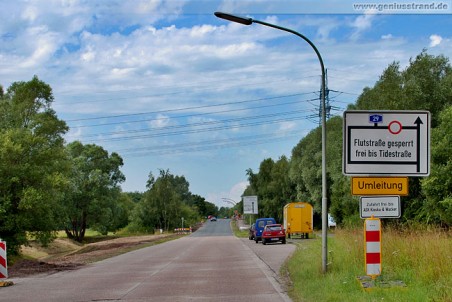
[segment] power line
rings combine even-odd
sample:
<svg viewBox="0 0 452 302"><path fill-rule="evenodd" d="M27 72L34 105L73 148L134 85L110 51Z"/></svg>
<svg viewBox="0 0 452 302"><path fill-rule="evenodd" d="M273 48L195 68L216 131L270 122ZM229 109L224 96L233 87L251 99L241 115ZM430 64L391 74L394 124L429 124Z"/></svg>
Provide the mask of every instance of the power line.
<svg viewBox="0 0 452 302"><path fill-rule="evenodd" d="M270 143L287 140L299 136L299 133L295 134L282 136L274 136L250 139L244 142L240 140L238 141L234 140L232 141L229 139L219 143L202 142L194 144L189 143L180 145L168 145L160 147L151 147L140 150L122 153L129 158L132 157L139 157L151 155L160 155L177 154L191 152L189 153L198 152L202 152L217 149L222 149L242 147L252 145L256 145Z"/></svg>
<svg viewBox="0 0 452 302"><path fill-rule="evenodd" d="M183 108L169 109L154 111L125 114L106 116L102 116L76 119L66 120L66 122L72 122L92 120L108 119L117 118L129 117L154 114L158 114L191 110L218 107L231 105L244 104L253 102L257 102L282 98L285 98L311 94L315 92L308 92L306 93L298 93L286 95L262 98L240 101L222 103L218 104L214 104L198 106L187 107ZM269 105L260 107L254 107L255 108L261 108L273 106L278 106L278 104ZM84 126L77 126L80 127L92 127L97 125L86 125ZM100 124L103 125L110 125L115 123L111 123L109 124ZM284 105L288 103L279 104L279 105ZM243 110L248 110L246 109L240 109ZM223 112L228 112L227 110Z"/></svg>
<svg viewBox="0 0 452 302"><path fill-rule="evenodd" d="M158 150L177 149L196 146L200 146L209 145L207 146L216 145L226 145L231 143L235 143L245 141L249 141L265 139L272 139L272 138L284 136L284 137L298 135L300 130L294 130L290 131L268 133L255 135L250 135L231 138L225 138L221 139L217 138L213 139L196 142L183 143L167 144L161 144L154 146L149 146L129 148L119 149L115 151L120 152L132 152L130 153L141 151Z"/></svg>
<svg viewBox="0 0 452 302"><path fill-rule="evenodd" d="M174 95L186 93L188 87L190 92L195 92L213 90L218 90L218 86L212 84L217 83L222 83L222 89L236 85L236 83L228 82L227 78L222 80L209 81L201 83L197 82L194 85L193 83L183 84L178 83L177 86L171 84L154 87L150 87L158 90L167 89L171 89L171 92L140 95L136 95L132 98L150 98ZM100 100L75 101L71 101L72 104L94 103L115 101L132 99L129 95L125 97L112 97ZM131 93L139 90L150 89L148 85L144 88L115 90L95 92L91 92L91 94L122 93ZM241 87L245 86L250 87L257 85L268 84L268 80L261 82L252 82L247 78L245 84L242 79L238 79L234 78L234 82L238 80ZM300 79L318 77L316 76L303 76L305 77L289 78L272 79L272 83L277 83L282 82L287 83L289 80L292 81ZM65 90L67 91L58 92L58 94L63 95L68 94L74 91L79 94L81 90ZM262 76L253 76L253 79L268 77L264 75ZM186 90L176 91L182 88Z"/></svg>
<svg viewBox="0 0 452 302"><path fill-rule="evenodd" d="M172 125L156 128L145 128L128 130L89 134L84 136L86 138L91 137L116 135L137 133L148 132L166 131L167 130L183 128L192 127L198 127L210 125L223 124L235 122L239 122L247 120L261 119L275 117L285 115L283 116L288 116L301 113L309 112L311 110L293 110L284 112L272 113L259 115L240 117L236 118L226 119L211 121L198 122L194 123L189 123L177 125Z"/></svg>
<svg viewBox="0 0 452 302"><path fill-rule="evenodd" d="M263 121L257 122L253 122L237 125L226 125L206 128L200 129L192 129L184 130L169 132L140 135L121 137L103 138L99 138L86 141L88 142L97 142L120 141L133 140L149 138L168 136L184 135L189 134L195 134L214 131L227 130L240 128L247 127L257 126L267 124L273 124L281 122L293 121L297 120L306 119L308 116L295 116L297 117L287 118L288 117L272 120Z"/></svg>

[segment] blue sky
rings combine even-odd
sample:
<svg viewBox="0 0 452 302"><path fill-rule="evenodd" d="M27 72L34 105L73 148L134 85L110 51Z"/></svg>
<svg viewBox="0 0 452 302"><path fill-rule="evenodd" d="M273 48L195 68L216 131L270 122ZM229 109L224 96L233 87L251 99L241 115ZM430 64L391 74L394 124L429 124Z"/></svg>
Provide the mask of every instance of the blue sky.
<svg viewBox="0 0 452 302"><path fill-rule="evenodd" d="M387 66L397 60L402 68L425 48L429 54L452 57L452 1L411 1L406 3L434 4L444 9L405 9L396 11L352 10L357 1L249 0L232 1L194 0L100 1L54 0L0 1L0 83L5 89L14 81L29 81L35 74L53 88L55 99L53 106L60 118L66 120L71 129L65 138L69 142L74 140L101 145L110 152L118 152L124 159L123 171L127 179L122 186L124 191L143 191L150 171L157 177L161 168L177 175L184 175L189 182L191 191L220 206L229 206L221 198L229 198L238 201L247 183L246 170L250 168L257 172L260 162L266 158L278 159L282 154L290 157L292 148L311 130L318 126L320 67L316 56L308 44L296 36L256 24L245 26L216 18L213 13L219 11L243 15L289 28L302 33L314 42L322 55L328 74L332 115L341 115L347 104L353 103L366 86L372 86ZM392 1L379 1L374 4L396 3Z"/></svg>

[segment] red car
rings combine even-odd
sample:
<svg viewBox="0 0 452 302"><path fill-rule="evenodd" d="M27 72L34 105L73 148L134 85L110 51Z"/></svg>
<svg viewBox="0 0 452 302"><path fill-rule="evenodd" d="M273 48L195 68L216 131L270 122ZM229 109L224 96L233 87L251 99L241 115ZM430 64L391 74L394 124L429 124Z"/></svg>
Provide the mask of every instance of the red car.
<svg viewBox="0 0 452 302"><path fill-rule="evenodd" d="M286 236L285 231L282 225L280 224L269 224L264 227L264 229L262 235L262 242L264 245L271 242L277 242L281 240L282 244L286 244Z"/></svg>

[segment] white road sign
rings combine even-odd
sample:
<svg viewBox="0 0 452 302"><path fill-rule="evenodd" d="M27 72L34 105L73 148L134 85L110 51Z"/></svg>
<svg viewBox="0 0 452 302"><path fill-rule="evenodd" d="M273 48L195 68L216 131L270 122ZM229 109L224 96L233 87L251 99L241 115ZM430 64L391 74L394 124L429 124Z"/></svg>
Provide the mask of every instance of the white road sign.
<svg viewBox="0 0 452 302"><path fill-rule="evenodd" d="M360 214L361 218L369 218L373 216L376 218L399 218L401 215L400 196L361 196L360 199Z"/></svg>
<svg viewBox="0 0 452 302"><path fill-rule="evenodd" d="M343 144L343 173L349 176L372 175L428 176L430 172L430 113L426 111L344 111Z"/></svg>
<svg viewBox="0 0 452 302"><path fill-rule="evenodd" d="M243 213L246 214L258 214L258 200L257 196L243 196L243 206L244 208Z"/></svg>

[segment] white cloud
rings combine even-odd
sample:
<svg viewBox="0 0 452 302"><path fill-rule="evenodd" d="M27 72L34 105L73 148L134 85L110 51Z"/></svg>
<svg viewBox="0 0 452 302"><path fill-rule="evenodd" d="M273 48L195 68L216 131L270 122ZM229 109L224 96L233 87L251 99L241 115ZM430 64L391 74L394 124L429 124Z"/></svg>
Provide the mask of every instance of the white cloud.
<svg viewBox="0 0 452 302"><path fill-rule="evenodd" d="M279 126L279 130L283 131L287 131L293 129L297 126L297 123L295 122L281 122Z"/></svg>
<svg viewBox="0 0 452 302"><path fill-rule="evenodd" d="M91 47L87 47L87 49L83 52L81 54L81 56L80 56L83 61L90 62L94 61L96 54L92 49Z"/></svg>
<svg viewBox="0 0 452 302"><path fill-rule="evenodd" d="M42 26L30 27L24 34L23 40L27 39L31 40L26 42L27 47L23 48L21 53L22 59L18 66L25 69L34 68L41 68L47 62L52 59L52 57L61 42L61 39L57 33L49 31L48 27L43 25Z"/></svg>
<svg viewBox="0 0 452 302"><path fill-rule="evenodd" d="M353 22L350 23L350 25L354 30L354 31L351 36L351 39L354 40L358 39L364 31L368 30L372 25L373 20L374 20L376 15L367 13L366 14L356 17Z"/></svg>
<svg viewBox="0 0 452 302"><path fill-rule="evenodd" d="M443 38L441 36L434 34L430 36L430 45L428 46L433 47L437 46L442 43Z"/></svg>
<svg viewBox="0 0 452 302"><path fill-rule="evenodd" d="M4 1L8 6L0 15L0 83L6 88L14 81L30 80L35 73L51 86L55 94L55 109L63 120L93 118L88 121L72 122L74 138L83 140L84 136L115 131L112 126L75 128L79 123L84 125L111 123L136 118L140 123L123 124L124 131L153 128L159 129L168 125L180 125L197 121L215 121L296 110L306 110L306 116L315 115L320 83L320 69L315 53L303 42L285 33L262 26L245 26L224 21L205 15L186 15L179 19L177 14L165 14L165 10L177 11L177 5L186 1L166 1L154 0L120 1L34 0L26 1ZM328 69L328 84L330 89L346 93L331 96L332 105L345 107L347 103L353 102L365 86L372 85L387 65L394 61L400 61L402 67L423 48L428 37L416 30L415 23L409 35L401 29L394 38L390 33L394 27L386 27L392 17L377 15L332 16L302 15L262 17L265 21L292 28L306 34L316 44ZM284 153L289 156L294 144L279 142L274 144L251 146L244 144L238 148L218 148L203 150L203 162L196 161L197 152L173 155L184 159L173 166L183 171L188 163L197 162L192 174L204 176L196 186L205 186L203 182L221 182L224 187L197 190L200 196L212 192L212 201L217 202L223 197L239 200L247 182L239 183L248 167L257 168L264 157L276 158ZM109 141L116 149L133 148L139 145L187 143L262 135L283 130L300 130L300 138L318 123L304 121L308 126L290 121L280 124L192 133L183 137L168 136L130 141ZM133 173L145 163L145 169L166 168L176 169L159 154L143 158L124 157L128 169ZM430 39L433 52L451 56L450 39L441 27ZM218 174L223 173L223 167L212 169L205 161L220 162L228 151L231 159L220 164L231 168L224 180L218 181ZM146 116L138 115L127 118L96 119L96 117L140 113L155 112ZM222 110L221 114L181 119L176 115L189 115ZM248 111L233 111L240 107L233 102L256 100L242 105ZM136 181L127 183L128 187L145 186ZM182 113L173 109L195 107ZM292 108L283 103L297 102ZM257 120L242 120L250 125ZM383 17L386 23L375 23ZM291 99L285 95L300 94ZM228 106L214 107L227 102ZM360 39L365 31L367 39ZM238 6L246 1L237 1ZM151 120L159 112L157 119Z"/></svg>
<svg viewBox="0 0 452 302"><path fill-rule="evenodd" d="M22 18L25 20L30 21L35 21L38 15L38 11L36 7L32 6L28 6L30 7L26 7L22 14Z"/></svg>
<svg viewBox="0 0 452 302"><path fill-rule="evenodd" d="M170 117L162 114L158 114L156 118L151 121L150 124L152 128L161 128L166 126L169 125L170 121Z"/></svg>
<svg viewBox="0 0 452 302"><path fill-rule="evenodd" d="M244 192L244 190L248 187L249 183L248 181L243 181L238 183L233 186L232 187L229 192L229 196L231 196L231 198L237 201L241 201L241 197Z"/></svg>
<svg viewBox="0 0 452 302"><path fill-rule="evenodd" d="M210 25L203 25L201 26L195 26L191 29L190 33L190 37L196 38L200 38L204 37L215 30L215 27Z"/></svg>

